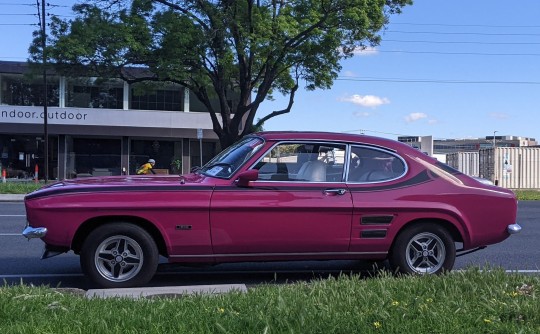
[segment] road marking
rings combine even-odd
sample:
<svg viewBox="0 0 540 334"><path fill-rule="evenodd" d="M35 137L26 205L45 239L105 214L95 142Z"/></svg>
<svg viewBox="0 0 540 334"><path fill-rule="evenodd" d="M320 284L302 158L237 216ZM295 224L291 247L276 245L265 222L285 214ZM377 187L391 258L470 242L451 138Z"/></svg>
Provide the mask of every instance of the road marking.
<svg viewBox="0 0 540 334"><path fill-rule="evenodd" d="M0 215L0 217L26 217L26 215Z"/></svg>

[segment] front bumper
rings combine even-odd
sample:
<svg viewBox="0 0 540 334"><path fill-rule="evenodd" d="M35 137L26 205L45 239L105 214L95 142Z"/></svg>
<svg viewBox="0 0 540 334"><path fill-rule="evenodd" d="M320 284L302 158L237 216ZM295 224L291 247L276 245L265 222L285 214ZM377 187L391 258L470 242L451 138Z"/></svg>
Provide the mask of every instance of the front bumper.
<svg viewBox="0 0 540 334"><path fill-rule="evenodd" d="M28 226L23 230L22 235L28 239L37 238L42 238L46 236L47 232L47 228L43 227L33 228L35 227Z"/></svg>
<svg viewBox="0 0 540 334"><path fill-rule="evenodd" d="M519 224L515 223L507 226L507 232L512 235L512 234L516 234L520 232L522 228L521 227Z"/></svg>

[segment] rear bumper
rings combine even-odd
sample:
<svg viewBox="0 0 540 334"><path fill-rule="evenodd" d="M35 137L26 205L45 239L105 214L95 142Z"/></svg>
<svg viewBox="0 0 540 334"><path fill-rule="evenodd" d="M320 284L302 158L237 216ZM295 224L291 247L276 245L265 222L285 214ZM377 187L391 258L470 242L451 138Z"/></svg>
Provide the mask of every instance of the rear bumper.
<svg viewBox="0 0 540 334"><path fill-rule="evenodd" d="M520 232L522 228L521 227L519 224L515 223L507 226L507 232L512 235L512 234L516 234Z"/></svg>

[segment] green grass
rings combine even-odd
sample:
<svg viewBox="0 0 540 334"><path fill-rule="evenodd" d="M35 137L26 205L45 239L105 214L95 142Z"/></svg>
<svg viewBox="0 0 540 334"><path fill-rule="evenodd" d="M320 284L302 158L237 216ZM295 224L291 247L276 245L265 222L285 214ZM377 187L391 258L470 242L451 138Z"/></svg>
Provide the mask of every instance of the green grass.
<svg viewBox="0 0 540 334"><path fill-rule="evenodd" d="M45 184L42 182L38 183L30 182L8 182L4 183L0 182L0 194L25 194L33 191L43 186ZM519 200L540 200L540 190L514 190Z"/></svg>
<svg viewBox="0 0 540 334"><path fill-rule="evenodd" d="M363 279L349 275L312 282L283 285L266 285L251 289L246 293L231 293L214 296L188 296L177 298L144 299L132 300L123 298L101 299L87 299L82 296L42 287L17 286L0 288L0 332L5 333L325 333L540 333L540 301L538 297L540 277L513 274L506 274L501 270L486 272L471 270L435 277L393 277L385 273L375 278Z"/></svg>
<svg viewBox="0 0 540 334"><path fill-rule="evenodd" d="M518 200L540 200L540 191L538 190L514 190L515 194L516 193Z"/></svg>
<svg viewBox="0 0 540 334"><path fill-rule="evenodd" d="M0 194L25 194L33 191L42 187L45 183L36 183L32 181L30 182L5 182L7 183L0 182Z"/></svg>

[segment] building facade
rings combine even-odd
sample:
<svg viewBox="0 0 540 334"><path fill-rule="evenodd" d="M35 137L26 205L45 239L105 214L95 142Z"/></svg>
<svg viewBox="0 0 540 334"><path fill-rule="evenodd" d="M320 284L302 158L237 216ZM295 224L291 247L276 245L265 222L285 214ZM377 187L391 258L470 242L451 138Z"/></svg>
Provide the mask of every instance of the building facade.
<svg viewBox="0 0 540 334"><path fill-rule="evenodd" d="M533 138L506 135L508 136L487 136L483 138L451 139L434 139L430 136L423 137L419 136L402 136L398 137L398 141L405 143L422 150L425 147L430 147L432 148L430 152L425 152L431 155L443 155L461 152L477 152L482 149L497 147L528 147L538 145L537 141ZM428 145L425 141L431 141Z"/></svg>
<svg viewBox="0 0 540 334"><path fill-rule="evenodd" d="M210 116L203 104L189 91L178 85L166 83L149 85L142 83L130 85L121 80L112 78L70 78L48 74L46 93L43 77L30 75L27 63L0 61L0 163L8 178L26 179L35 177L36 173L39 179L44 179L44 147L48 146L48 179L68 179L77 177L134 174L137 167L151 158L156 160L155 171L165 174L187 172L192 167L206 162L219 151L217 136L213 132ZM44 101L47 95L47 119L48 145L45 144L45 114Z"/></svg>

